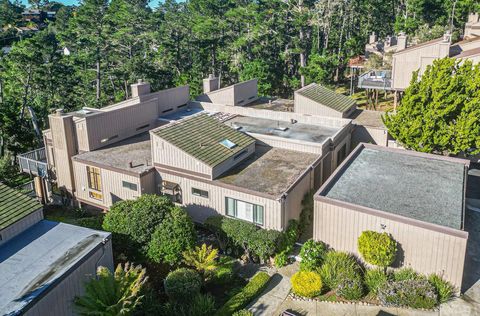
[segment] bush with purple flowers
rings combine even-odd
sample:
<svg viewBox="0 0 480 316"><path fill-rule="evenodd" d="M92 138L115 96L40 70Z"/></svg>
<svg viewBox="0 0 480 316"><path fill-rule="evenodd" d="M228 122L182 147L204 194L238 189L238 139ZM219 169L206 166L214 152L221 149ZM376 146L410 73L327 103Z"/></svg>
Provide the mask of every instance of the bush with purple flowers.
<svg viewBox="0 0 480 316"><path fill-rule="evenodd" d="M405 307L431 309L437 305L437 294L433 286L425 279L409 279L411 280L397 281L388 283L379 289L378 294L378 298L382 304L386 306Z"/></svg>

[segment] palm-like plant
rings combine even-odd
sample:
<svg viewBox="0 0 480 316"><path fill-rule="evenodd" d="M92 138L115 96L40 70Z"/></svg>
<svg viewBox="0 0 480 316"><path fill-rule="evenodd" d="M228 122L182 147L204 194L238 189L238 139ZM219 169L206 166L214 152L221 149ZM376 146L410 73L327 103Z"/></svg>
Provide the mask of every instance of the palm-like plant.
<svg viewBox="0 0 480 316"><path fill-rule="evenodd" d="M218 250L204 244L200 247L196 246L195 249L189 250L184 252L183 255L184 259L184 263L189 266L194 267L196 270L205 275L217 268L217 264L216 260L218 256Z"/></svg>
<svg viewBox="0 0 480 316"><path fill-rule="evenodd" d="M124 269L119 263L113 275L110 270L104 267L99 267L97 271L97 278L88 282L85 287L85 294L75 299L75 308L79 315L96 315L100 316L129 315L133 314L136 308L141 302L143 298L141 291L147 279L146 272L141 266L134 266L126 263Z"/></svg>

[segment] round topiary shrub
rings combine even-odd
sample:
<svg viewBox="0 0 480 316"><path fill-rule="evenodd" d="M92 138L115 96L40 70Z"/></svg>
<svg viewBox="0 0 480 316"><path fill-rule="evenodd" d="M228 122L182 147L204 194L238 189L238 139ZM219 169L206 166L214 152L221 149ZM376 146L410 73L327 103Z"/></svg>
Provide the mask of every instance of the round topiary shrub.
<svg viewBox="0 0 480 316"><path fill-rule="evenodd" d="M384 286L388 281L388 275L382 270L384 269L377 269L379 268L375 269L367 270L364 276L364 282L367 288L368 292L377 295L378 291L378 289Z"/></svg>
<svg viewBox="0 0 480 316"><path fill-rule="evenodd" d="M380 233L372 231L363 231L358 240L358 248L359 252L362 256L365 261L370 264L382 267L387 267L391 265L394 261L396 256L397 250L397 244L395 240L387 232Z"/></svg>
<svg viewBox="0 0 480 316"><path fill-rule="evenodd" d="M320 276L318 273L311 271L299 271L293 275L291 279L292 287L293 292L297 295L304 297L309 297L309 298L317 296L321 294L322 286L322 281Z"/></svg>
<svg viewBox="0 0 480 316"><path fill-rule="evenodd" d="M201 277L195 270L184 268L180 268L173 271L168 274L164 282L165 291L169 298L174 301L190 300L193 297L199 293L202 285L202 281Z"/></svg>
<svg viewBox="0 0 480 316"><path fill-rule="evenodd" d="M327 251L327 246L322 242L311 239L304 243L300 251L300 259L301 257L300 268L301 270L312 271L318 268L321 264Z"/></svg>
<svg viewBox="0 0 480 316"><path fill-rule="evenodd" d="M338 285L344 280L352 279L357 278L361 278L361 274L362 270L356 259L349 254L344 252L334 251L330 251L326 253L324 261L322 265L318 270L318 272L320 275L324 286L328 289L333 290L337 289Z"/></svg>
<svg viewBox="0 0 480 316"><path fill-rule="evenodd" d="M379 289L378 294L378 298L383 305L387 306L432 309L437 303L437 294L433 286L425 279L419 280L410 280L389 282Z"/></svg>
<svg viewBox="0 0 480 316"><path fill-rule="evenodd" d="M336 294L345 299L350 300L357 300L363 297L364 292L364 288L361 277L359 276L351 279L345 279L341 280L337 287L336 291Z"/></svg>

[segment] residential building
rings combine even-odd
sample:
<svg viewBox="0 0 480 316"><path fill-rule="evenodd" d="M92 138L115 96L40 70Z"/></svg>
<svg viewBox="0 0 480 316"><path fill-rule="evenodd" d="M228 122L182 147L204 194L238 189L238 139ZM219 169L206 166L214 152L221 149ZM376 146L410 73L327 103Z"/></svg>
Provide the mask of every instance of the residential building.
<svg viewBox="0 0 480 316"><path fill-rule="evenodd" d="M461 288L468 233L464 231L465 207L465 194L469 161L455 158L421 153L366 144L360 144L317 192L314 197L314 239L322 241L337 250L350 252L360 256L357 246L357 239L363 231L370 230L389 233L397 241L399 249L394 267L410 267L424 274L437 273L460 289Z"/></svg>
<svg viewBox="0 0 480 316"><path fill-rule="evenodd" d="M96 271L99 266L104 266L113 270L113 263L110 233L103 232L67 224L43 220L42 205L30 198L0 183L0 315L49 315L56 316L73 315L73 301L75 297L84 294L84 283L95 276Z"/></svg>
<svg viewBox="0 0 480 316"><path fill-rule="evenodd" d="M216 78L212 76L205 80L205 93L193 101L189 101L189 87L185 86L151 93L148 83L141 82L132 86L132 99L100 109L87 108L67 114L60 110L49 116L50 129L44 131L45 149L20 155L19 160L22 170L54 182L72 201L106 210L117 201L137 198L142 194L164 194L185 207L195 221L202 222L209 216L215 214L229 215L251 221L262 227L283 230L290 219L299 217L301 209L301 201L306 193L318 188L350 151L352 120L336 117L327 117L254 108L250 105L259 103L256 79L220 89Z"/></svg>
<svg viewBox="0 0 480 316"><path fill-rule="evenodd" d="M471 38L478 37L480 36L480 14L478 13L473 13L469 14L468 20L465 26L464 33L464 38L467 39Z"/></svg>

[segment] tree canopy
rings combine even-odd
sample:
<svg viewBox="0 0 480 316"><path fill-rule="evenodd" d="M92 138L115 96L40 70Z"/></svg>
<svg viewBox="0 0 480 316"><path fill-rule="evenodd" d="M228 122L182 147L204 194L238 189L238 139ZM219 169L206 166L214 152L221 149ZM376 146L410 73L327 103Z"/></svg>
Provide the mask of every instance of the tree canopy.
<svg viewBox="0 0 480 316"><path fill-rule="evenodd" d="M449 58L434 61L433 65L429 66L420 78L418 71L414 75L409 86L405 92L401 106L395 114L385 116L384 120L390 134L398 141L406 147L417 151L449 155L474 155L480 153L480 65L473 65L471 61L461 61Z"/></svg>

